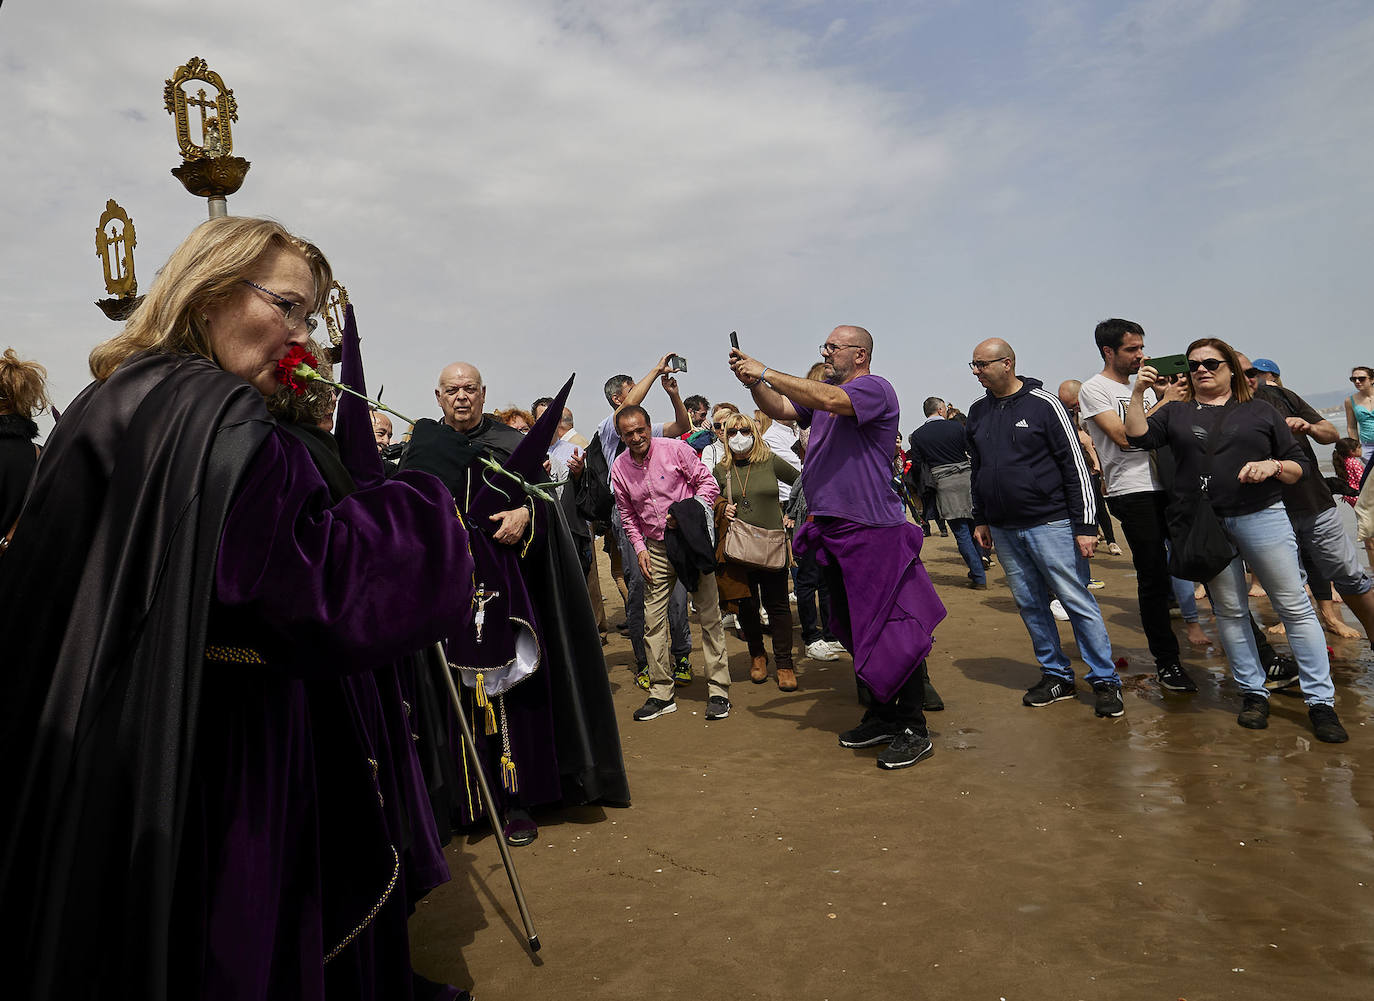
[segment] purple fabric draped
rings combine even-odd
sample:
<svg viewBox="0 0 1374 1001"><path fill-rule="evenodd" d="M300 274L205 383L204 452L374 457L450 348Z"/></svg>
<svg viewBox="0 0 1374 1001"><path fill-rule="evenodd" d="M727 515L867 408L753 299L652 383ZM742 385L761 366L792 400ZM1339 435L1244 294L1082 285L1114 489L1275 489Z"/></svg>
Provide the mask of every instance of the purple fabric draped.
<svg viewBox="0 0 1374 1001"><path fill-rule="evenodd" d="M792 543L797 556L813 554L822 567L837 567L843 576L849 612L849 619L833 616L829 625L838 639L853 655L857 675L882 702L889 702L931 651L934 629L947 613L919 556L924 537L917 527L908 523L892 527L872 528L842 519L819 517L804 523Z"/></svg>

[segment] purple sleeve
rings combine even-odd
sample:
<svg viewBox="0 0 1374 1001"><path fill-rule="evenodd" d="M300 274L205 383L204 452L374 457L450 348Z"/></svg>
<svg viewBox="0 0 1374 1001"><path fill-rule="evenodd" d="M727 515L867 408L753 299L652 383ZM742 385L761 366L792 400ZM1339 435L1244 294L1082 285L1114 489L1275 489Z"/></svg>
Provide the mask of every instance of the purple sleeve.
<svg viewBox="0 0 1374 1001"><path fill-rule="evenodd" d="M804 428L809 428L813 420L813 410L793 401L793 408L796 413L799 427Z"/></svg>
<svg viewBox="0 0 1374 1001"><path fill-rule="evenodd" d="M329 674L368 669L421 648L447 635L451 623L470 614L473 566L467 536L446 486L434 476L413 470L356 493L331 506L327 488L304 447L280 432L270 435L249 465L225 523L215 577L216 597L233 614L261 627L271 663L283 662L292 673L318 672L324 666Z"/></svg>
<svg viewBox="0 0 1374 1001"><path fill-rule="evenodd" d="M861 426L897 413L897 401L894 392L886 380L870 375L859 377L840 387L846 393L854 410L857 423Z"/></svg>

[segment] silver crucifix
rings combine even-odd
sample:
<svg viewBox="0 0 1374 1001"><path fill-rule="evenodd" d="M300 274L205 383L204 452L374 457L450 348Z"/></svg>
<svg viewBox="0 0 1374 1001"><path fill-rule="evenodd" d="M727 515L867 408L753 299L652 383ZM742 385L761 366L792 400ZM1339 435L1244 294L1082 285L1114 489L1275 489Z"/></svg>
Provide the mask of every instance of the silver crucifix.
<svg viewBox="0 0 1374 1001"><path fill-rule="evenodd" d="M495 590L488 591L482 583L475 592L473 600L476 607L474 618L476 641L479 645L482 641L482 633L485 620L485 607L488 602L499 596L500 592Z"/></svg>

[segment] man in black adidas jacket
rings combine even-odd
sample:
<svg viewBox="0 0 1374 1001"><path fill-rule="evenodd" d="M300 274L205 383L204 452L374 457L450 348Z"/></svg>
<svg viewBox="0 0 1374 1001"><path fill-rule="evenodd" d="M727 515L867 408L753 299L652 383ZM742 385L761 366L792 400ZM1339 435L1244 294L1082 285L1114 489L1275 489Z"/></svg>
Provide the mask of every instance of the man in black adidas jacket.
<svg viewBox="0 0 1374 1001"><path fill-rule="evenodd" d="M1095 691L1095 709L1098 717L1116 717L1125 714L1109 640L1099 607L1087 588L1089 559L1097 545L1096 506L1089 473L1073 425L1056 395L1045 390L1039 380L1017 377L1013 349L1003 340L993 337L976 346L970 367L988 392L970 407L966 428L972 469L974 535L981 546L995 545L1042 670L1042 679L1022 697L1025 706L1040 707L1074 697L1074 676L1049 605L1056 596L1068 612L1079 650L1089 669L1086 677Z"/></svg>

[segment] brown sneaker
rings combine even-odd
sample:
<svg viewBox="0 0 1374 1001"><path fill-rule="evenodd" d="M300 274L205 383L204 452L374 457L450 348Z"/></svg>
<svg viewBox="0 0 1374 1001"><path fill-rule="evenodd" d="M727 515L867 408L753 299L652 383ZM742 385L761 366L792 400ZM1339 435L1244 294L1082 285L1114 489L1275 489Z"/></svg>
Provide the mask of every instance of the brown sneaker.
<svg viewBox="0 0 1374 1001"><path fill-rule="evenodd" d="M765 655L760 655L752 658L752 663L750 673L750 680L756 684L761 684L767 681L767 673L768 660Z"/></svg>
<svg viewBox="0 0 1374 1001"><path fill-rule="evenodd" d="M776 672L777 676L777 686L780 691L789 692L798 690L798 683L794 669L790 668L779 667Z"/></svg>

